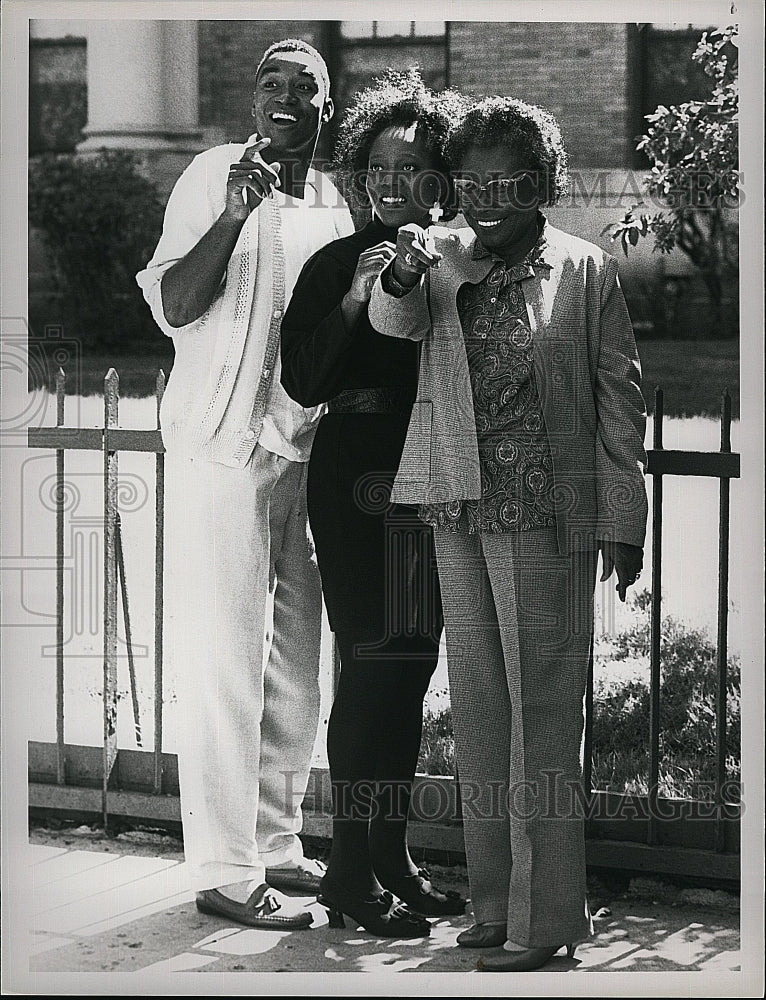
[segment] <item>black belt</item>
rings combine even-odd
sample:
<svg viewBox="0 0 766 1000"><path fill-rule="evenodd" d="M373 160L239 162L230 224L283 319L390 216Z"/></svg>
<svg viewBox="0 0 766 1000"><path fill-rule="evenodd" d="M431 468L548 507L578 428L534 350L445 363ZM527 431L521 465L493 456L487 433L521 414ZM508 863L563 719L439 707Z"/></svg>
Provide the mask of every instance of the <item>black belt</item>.
<svg viewBox="0 0 766 1000"><path fill-rule="evenodd" d="M333 413L390 413L409 414L414 401L414 392L411 388L391 386L393 387L377 387L347 390L342 392L328 402L328 412Z"/></svg>

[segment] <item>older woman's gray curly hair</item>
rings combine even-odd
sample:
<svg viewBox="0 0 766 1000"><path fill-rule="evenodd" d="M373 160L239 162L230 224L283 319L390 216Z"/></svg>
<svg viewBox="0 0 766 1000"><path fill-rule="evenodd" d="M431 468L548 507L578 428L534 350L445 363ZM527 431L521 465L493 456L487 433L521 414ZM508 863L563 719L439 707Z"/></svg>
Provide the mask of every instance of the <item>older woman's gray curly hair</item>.
<svg viewBox="0 0 766 1000"><path fill-rule="evenodd" d="M543 181L543 204L554 205L566 191L568 182L568 160L558 124L552 115L542 108L509 97L491 96L478 99L461 119L449 136L446 154L453 168L457 170L469 145L487 148L500 145L509 148L531 170L537 172Z"/></svg>

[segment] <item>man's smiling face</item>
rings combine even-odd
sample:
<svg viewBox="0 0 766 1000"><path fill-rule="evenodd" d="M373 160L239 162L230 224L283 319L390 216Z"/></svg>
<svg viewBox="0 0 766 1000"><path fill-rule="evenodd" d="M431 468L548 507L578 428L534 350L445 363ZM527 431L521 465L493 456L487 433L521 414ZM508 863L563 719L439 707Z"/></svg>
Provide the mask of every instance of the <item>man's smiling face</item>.
<svg viewBox="0 0 766 1000"><path fill-rule="evenodd" d="M327 95L319 65L311 55L304 52L277 52L264 63L258 74L253 99L253 114L258 136L271 138L270 152L279 154L292 153L312 156L321 125L332 116L332 103Z"/></svg>

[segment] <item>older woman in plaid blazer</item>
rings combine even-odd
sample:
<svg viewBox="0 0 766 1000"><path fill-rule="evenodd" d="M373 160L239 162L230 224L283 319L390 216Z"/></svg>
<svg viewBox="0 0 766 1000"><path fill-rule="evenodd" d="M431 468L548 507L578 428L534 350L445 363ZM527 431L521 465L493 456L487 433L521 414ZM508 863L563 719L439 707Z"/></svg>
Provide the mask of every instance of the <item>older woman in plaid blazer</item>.
<svg viewBox="0 0 766 1000"><path fill-rule="evenodd" d="M591 636L597 553L601 550L604 580L616 569L619 598L640 574L647 511L643 438L645 423L638 354L614 259L598 247L552 227L538 209L557 200L566 185L566 157L556 122L543 110L506 98L485 98L469 111L452 136L451 157L467 229L425 232L412 225L398 230L396 259L379 277L368 306L371 324L384 334L421 341L419 387L391 500L418 505L421 517L433 525L444 608L451 694L471 895L476 924L457 938L462 946L490 948L478 965L486 970L517 971L541 967L565 944L569 951L592 930L585 895L584 819L578 809L583 708Z"/></svg>

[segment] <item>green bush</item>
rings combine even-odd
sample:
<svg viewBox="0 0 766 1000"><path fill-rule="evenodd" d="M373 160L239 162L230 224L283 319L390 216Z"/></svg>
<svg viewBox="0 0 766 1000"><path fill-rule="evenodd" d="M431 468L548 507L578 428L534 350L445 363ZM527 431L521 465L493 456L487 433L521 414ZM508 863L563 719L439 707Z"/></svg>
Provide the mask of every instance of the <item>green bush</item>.
<svg viewBox="0 0 766 1000"><path fill-rule="evenodd" d="M163 207L154 185L141 174L137 158L123 151L105 150L92 157L47 154L29 161L29 221L42 234L53 271L51 275L54 295L30 307L33 334L40 338L47 323L63 325L68 336L80 339L84 353L97 346L128 352L138 344L157 340L158 334L134 277L150 258L162 228Z"/></svg>
<svg viewBox="0 0 766 1000"><path fill-rule="evenodd" d="M454 775L454 743L451 708L447 706L436 711L427 708L424 713L421 744L417 770L421 773L436 775Z"/></svg>
<svg viewBox="0 0 766 1000"><path fill-rule="evenodd" d="M736 309L725 303L727 294L737 300L739 247L737 222L732 213L739 205L739 103L737 25L703 33L692 58L710 80L709 92L703 98L668 107L662 105L645 117L650 126L635 147L645 152L653 167L643 183L648 194L663 205L663 212L637 213L639 206L634 204L621 220L603 229L620 242L626 255L643 238L654 237L654 248L665 254L678 247L698 269L707 290L711 322L727 336L737 336Z"/></svg>
<svg viewBox="0 0 766 1000"><path fill-rule="evenodd" d="M716 771L715 736L715 706L717 686L716 647L705 630L694 628L668 616L661 623L660 751L660 793L667 796L710 798ZM632 597L635 624L611 638L607 650L598 650L595 657L592 759L594 788L641 793L647 792L649 775L649 661L651 641L650 613L651 597L646 589ZM434 711L426 709L418 770L430 774L454 774L454 745L451 708L447 707ZM740 658L729 656L727 678L726 779L736 784L740 777L741 716L740 711ZM737 798L735 785L728 789L729 798Z"/></svg>
<svg viewBox="0 0 766 1000"><path fill-rule="evenodd" d="M664 794L693 794L700 783L711 783L715 777L715 709L717 686L716 647L705 629L692 628L669 615L662 620L660 644L660 734L661 790ZM651 646L650 595L646 590L634 597L635 625L613 637L609 652L597 657L594 681L593 755L594 785L645 792L648 783L649 755L648 751L650 690L649 658ZM727 780L739 781L741 736L740 693L740 658L730 655L727 668L726 735Z"/></svg>

